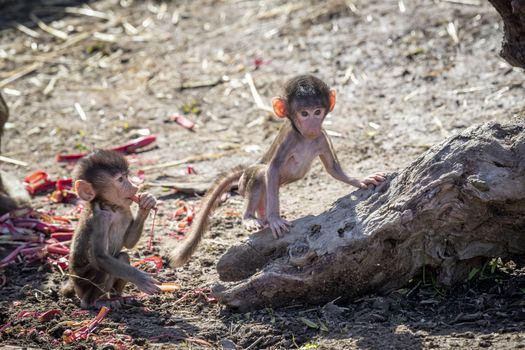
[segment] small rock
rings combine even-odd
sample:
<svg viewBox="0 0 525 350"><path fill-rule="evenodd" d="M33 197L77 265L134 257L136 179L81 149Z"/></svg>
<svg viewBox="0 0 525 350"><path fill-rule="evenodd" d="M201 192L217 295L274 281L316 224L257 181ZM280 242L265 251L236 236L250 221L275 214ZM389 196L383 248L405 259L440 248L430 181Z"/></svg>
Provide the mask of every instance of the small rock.
<svg viewBox="0 0 525 350"><path fill-rule="evenodd" d="M237 349L237 345L232 341L228 339L224 339L220 341L220 345L222 348L223 349Z"/></svg>
<svg viewBox="0 0 525 350"><path fill-rule="evenodd" d="M400 304L398 303L400 302L394 302L390 304L390 310L394 312L399 312L402 308Z"/></svg>
<svg viewBox="0 0 525 350"><path fill-rule="evenodd" d="M474 339L475 337L475 335L471 332L465 332L462 336L465 338L470 339Z"/></svg>
<svg viewBox="0 0 525 350"><path fill-rule="evenodd" d="M329 319L333 318L337 318L341 316L344 312L345 308L337 306L332 302L328 303L322 307L321 312L325 318L329 318Z"/></svg>
<svg viewBox="0 0 525 350"><path fill-rule="evenodd" d="M414 333L414 336L418 337L423 338L429 335L429 333L423 330L419 330Z"/></svg>
<svg viewBox="0 0 525 350"><path fill-rule="evenodd" d="M428 348L435 349L433 348L438 348L440 347L439 344L437 344L433 342L430 342L427 344Z"/></svg>
<svg viewBox="0 0 525 350"><path fill-rule="evenodd" d="M377 310L381 310L382 312L386 312L388 311L390 306L390 302L384 298L382 297L377 297L372 304L372 307Z"/></svg>
<svg viewBox="0 0 525 350"><path fill-rule="evenodd" d="M387 321L387 317L381 314L377 313L371 313L369 317L372 322L385 322Z"/></svg>
<svg viewBox="0 0 525 350"><path fill-rule="evenodd" d="M479 343L479 346L485 348L487 348L491 346L493 344L489 341L485 340L481 340Z"/></svg>

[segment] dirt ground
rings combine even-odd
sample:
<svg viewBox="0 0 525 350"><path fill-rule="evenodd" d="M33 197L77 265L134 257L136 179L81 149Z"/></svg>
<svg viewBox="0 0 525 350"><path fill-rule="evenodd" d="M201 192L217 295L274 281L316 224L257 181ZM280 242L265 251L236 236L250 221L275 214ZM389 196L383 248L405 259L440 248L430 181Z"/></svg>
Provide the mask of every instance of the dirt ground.
<svg viewBox="0 0 525 350"><path fill-rule="evenodd" d="M152 184L181 182L207 186L216 175L236 165L253 163L270 143L280 125L269 112L257 106L245 76L251 76L265 107L287 79L299 73L313 73L338 90L338 104L326 123L341 162L350 174L358 177L380 170L389 172L402 169L433 144L474 124L492 120L505 121L524 117L523 72L508 65L498 55L502 33L500 18L488 2L479 0L325 1L135 1L131 0L67 1L7 1L0 1L0 87L12 113L2 144L2 155L28 163L27 167L0 162L0 167L22 179L34 170L46 170L52 177L69 176L72 167L55 161L56 154L116 146L147 133L157 135L157 145L131 159L133 175L143 168L149 191L165 202L157 215L153 252L146 247L150 221L141 242L131 253L136 258L164 253L162 246L176 230L173 212L182 202L199 204L199 197ZM214 215L208 235L191 262L175 271L165 267L158 276L161 281L181 283L182 289L176 293L144 298L131 286L125 291L138 298L118 310L112 309L95 333L101 339L113 339L113 346L93 338L66 346L61 340L68 321L93 319L97 312L79 313L79 303L59 296L58 287L66 279L55 266L14 264L3 271L8 281L0 290L0 325L13 321L0 335L0 344L49 349L68 348L140 348L155 349L207 347L250 349L428 349L471 348L512 349L525 347L525 271L514 264L491 260L484 271L451 290L433 284L431 270L412 281L409 285L386 296L368 295L352 303L321 306L292 305L280 310L267 309L245 314L234 313L197 292L219 282L214 264L227 248L248 236L237 215L242 209L242 198L234 194ZM324 212L337 199L353 190L329 177L318 161L304 179L281 190L281 210L288 219ZM60 308L63 314L44 324L33 318L14 319L19 310L46 310ZM44 194L33 198L32 206L43 211L70 212L72 205L50 203ZM197 123L192 133L168 118L176 112ZM62 34L36 27L28 15L31 11ZM171 162L203 154L210 157L169 167ZM13 28L17 22L31 28L36 34ZM21 77L11 82L5 81L18 73ZM190 164L197 174L187 174ZM77 11L88 7L99 12Z"/></svg>

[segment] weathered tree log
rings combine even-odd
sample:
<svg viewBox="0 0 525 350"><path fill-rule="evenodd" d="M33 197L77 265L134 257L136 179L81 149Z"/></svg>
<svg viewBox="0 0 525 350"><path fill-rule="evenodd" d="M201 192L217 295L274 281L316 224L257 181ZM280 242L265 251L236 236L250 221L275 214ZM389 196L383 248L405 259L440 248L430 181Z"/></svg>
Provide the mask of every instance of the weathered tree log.
<svg viewBox="0 0 525 350"><path fill-rule="evenodd" d="M517 67L525 68L525 0L489 0L502 17L504 24L504 37L502 43L502 48L500 55L510 64Z"/></svg>
<svg viewBox="0 0 525 350"><path fill-rule="evenodd" d="M1 142L5 123L7 122L9 115L9 113L7 105L4 100L1 94L0 95L0 154L1 152Z"/></svg>
<svg viewBox="0 0 525 350"><path fill-rule="evenodd" d="M268 230L255 233L245 242L230 249L220 260L217 268L222 281L242 281L218 286L215 290L222 303L242 311L270 306L277 307L296 302L316 304L324 303L339 297L346 300L371 292L387 292L403 286L425 265L437 270L439 282L448 285L463 280L473 266L480 265L483 257L507 257L525 254L525 124L505 125L490 123L472 127L430 149L401 173L390 175L385 183L374 189L359 190L338 200L331 209L317 216L306 217L295 221L291 232L282 239L274 240Z"/></svg>
<svg viewBox="0 0 525 350"><path fill-rule="evenodd" d="M1 215L29 202L29 197L26 191L18 180L5 172L0 171L0 215ZM6 123L9 117L9 110L1 94L0 95L0 148L2 143L2 137L5 123Z"/></svg>

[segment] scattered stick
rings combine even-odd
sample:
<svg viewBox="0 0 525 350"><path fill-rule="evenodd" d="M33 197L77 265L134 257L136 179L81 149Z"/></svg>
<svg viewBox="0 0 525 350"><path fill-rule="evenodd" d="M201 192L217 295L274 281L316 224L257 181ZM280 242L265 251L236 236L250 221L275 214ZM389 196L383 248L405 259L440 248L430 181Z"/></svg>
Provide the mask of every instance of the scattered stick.
<svg viewBox="0 0 525 350"><path fill-rule="evenodd" d="M81 15L109 20L113 18L114 17L103 12L93 10L89 8L65 7L64 11L65 13Z"/></svg>
<svg viewBox="0 0 525 350"><path fill-rule="evenodd" d="M327 129L325 130L328 135L332 137L343 138L344 138L344 135L343 134L332 130Z"/></svg>
<svg viewBox="0 0 525 350"><path fill-rule="evenodd" d="M180 193L191 195L201 195L205 193L208 189L211 183L207 182L191 183L177 182L147 182L143 184L143 188L154 187L171 188L175 190Z"/></svg>
<svg viewBox="0 0 525 350"><path fill-rule="evenodd" d="M284 14L287 16L291 14L291 13L299 10L306 6L306 4L301 2L297 2L299 3L287 3L283 5L273 8L270 10L257 15L257 19L261 20L262 19L268 19Z"/></svg>
<svg viewBox="0 0 525 350"><path fill-rule="evenodd" d="M251 128L255 126L258 126L263 124L265 120L265 117L263 116L259 116L259 117L253 120L245 126L248 128Z"/></svg>
<svg viewBox="0 0 525 350"><path fill-rule="evenodd" d="M145 171L149 170L156 169L171 167L193 162L217 159L230 155L233 152L224 152L220 153L208 153L200 155L187 157L183 159L165 163L148 166L141 168Z"/></svg>
<svg viewBox="0 0 525 350"><path fill-rule="evenodd" d="M455 44L459 44L460 41L458 36L456 28L453 22L449 22L447 26L447 31L450 36L453 40Z"/></svg>
<svg viewBox="0 0 525 350"><path fill-rule="evenodd" d="M15 22L13 24L14 27L25 34L34 38L40 38L40 34L37 32L19 23Z"/></svg>
<svg viewBox="0 0 525 350"><path fill-rule="evenodd" d="M350 79L355 85L359 85L359 81L356 76L354 72L354 66L349 66L345 72L345 74L342 81L342 85L346 85Z"/></svg>
<svg viewBox="0 0 525 350"><path fill-rule="evenodd" d="M484 103L487 103L491 101L492 100L498 100L504 94L510 90L512 88L509 86L505 86L494 93L490 94L484 98Z"/></svg>
<svg viewBox="0 0 525 350"><path fill-rule="evenodd" d="M460 89L456 89L452 90L452 94L458 95L459 94L463 94L481 91L486 90L491 88L493 87L488 85L486 86L479 86L468 88Z"/></svg>
<svg viewBox="0 0 525 350"><path fill-rule="evenodd" d="M87 116L85 112L79 103L75 103L74 105L75 109L79 115L80 119L83 121L87 121Z"/></svg>
<svg viewBox="0 0 525 350"><path fill-rule="evenodd" d="M93 38L99 41L110 42L108 43L113 43L117 42L117 38L115 35L106 33L96 32L94 33L93 34Z"/></svg>
<svg viewBox="0 0 525 350"><path fill-rule="evenodd" d="M256 88L252 77L250 73L246 73L245 78L250 88L253 97L257 107L258 108L266 111L273 112L273 109L266 105L265 105Z"/></svg>
<svg viewBox="0 0 525 350"><path fill-rule="evenodd" d="M54 88L58 78L55 76L56 77L52 77L47 85L43 91L43 94L47 96L48 95L52 92Z"/></svg>
<svg viewBox="0 0 525 350"><path fill-rule="evenodd" d="M44 31L58 38L63 40L67 40L68 38L68 34L64 32L49 26L39 19L34 13L30 13L30 19L37 24L39 28L40 28Z"/></svg>
<svg viewBox="0 0 525 350"><path fill-rule="evenodd" d="M67 49L90 37L95 32L104 30L115 26L122 22L120 18L111 21L98 28L72 36L65 42L61 45L58 46L57 50L34 58L35 62L32 63L15 71L7 78L0 81L0 89L22 77L38 69L46 63L53 60Z"/></svg>
<svg viewBox="0 0 525 350"><path fill-rule="evenodd" d="M405 13L406 11L406 7L403 1L401 0L399 0L398 3L398 5L400 13Z"/></svg>
<svg viewBox="0 0 525 350"><path fill-rule="evenodd" d="M45 62L35 62L31 64L21 68L21 69L14 71L14 73L9 77L1 81L0 82L0 88L2 88L9 84L26 75L31 73L41 67L44 63Z"/></svg>
<svg viewBox="0 0 525 350"><path fill-rule="evenodd" d="M447 2L449 3L465 5L474 6L480 6L481 4L479 0L442 0L443 2Z"/></svg>
<svg viewBox="0 0 525 350"><path fill-rule="evenodd" d="M252 344L247 347L246 350L254 349L264 338L264 336L260 336L259 338L255 340Z"/></svg>
<svg viewBox="0 0 525 350"><path fill-rule="evenodd" d="M187 81L182 83L180 87L181 90L189 89L193 89L205 87L212 87L218 85L225 81L221 78L216 79L201 80L195 81Z"/></svg>
<svg viewBox="0 0 525 350"><path fill-rule="evenodd" d="M28 163L12 158L0 155L0 162L8 163L18 165L25 167L29 166L28 165Z"/></svg>

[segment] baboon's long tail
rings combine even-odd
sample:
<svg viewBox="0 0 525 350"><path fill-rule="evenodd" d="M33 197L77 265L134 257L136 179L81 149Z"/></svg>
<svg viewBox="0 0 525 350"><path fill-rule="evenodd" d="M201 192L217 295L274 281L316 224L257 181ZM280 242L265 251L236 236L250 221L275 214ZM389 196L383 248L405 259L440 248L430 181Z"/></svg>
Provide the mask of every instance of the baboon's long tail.
<svg viewBox="0 0 525 350"><path fill-rule="evenodd" d="M204 198L199 212L191 227L188 235L181 244L172 250L169 254L170 265L175 268L181 266L187 262L193 254L207 229L210 216L217 205L219 197L235 182L239 180L245 170L244 166L235 168L225 175L218 178L212 186Z"/></svg>

